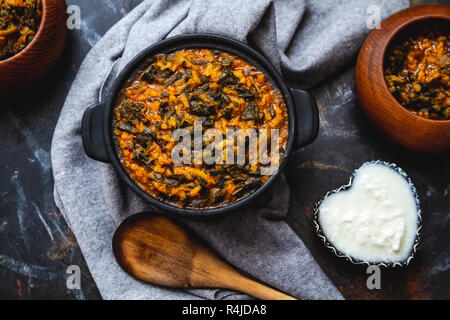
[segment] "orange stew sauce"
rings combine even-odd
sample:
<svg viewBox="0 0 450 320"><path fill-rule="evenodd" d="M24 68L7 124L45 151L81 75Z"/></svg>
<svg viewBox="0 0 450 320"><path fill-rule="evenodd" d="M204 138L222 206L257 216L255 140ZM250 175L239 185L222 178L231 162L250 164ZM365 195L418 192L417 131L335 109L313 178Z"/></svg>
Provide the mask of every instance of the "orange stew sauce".
<svg viewBox="0 0 450 320"><path fill-rule="evenodd" d="M171 154L178 141L172 139L172 131L181 128L194 132L194 123L200 121L203 132L209 128L214 128L223 133L225 143L226 129L279 129L280 162L283 157L288 138L288 113L282 94L260 70L239 58L226 52L203 49L187 49L168 54L158 55L146 61L134 77L125 84L117 98L114 112L113 129L116 146L121 163L133 181L149 195L159 200L181 208L208 209L225 206L245 197L257 189L268 180L269 175L261 175L261 162L251 165L248 160L249 155L247 150L245 164L228 164L222 163L209 165L205 163L173 164ZM208 142L202 141L204 149Z"/></svg>

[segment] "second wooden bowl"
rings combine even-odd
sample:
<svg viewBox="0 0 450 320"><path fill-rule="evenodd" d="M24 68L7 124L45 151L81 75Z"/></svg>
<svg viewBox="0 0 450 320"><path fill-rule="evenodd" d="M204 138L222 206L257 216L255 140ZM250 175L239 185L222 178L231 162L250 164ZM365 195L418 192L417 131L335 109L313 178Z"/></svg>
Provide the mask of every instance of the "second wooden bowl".
<svg viewBox="0 0 450 320"><path fill-rule="evenodd" d="M15 55L5 60L0 60L0 94L8 94L13 93L30 85L44 75L54 64L60 56L64 48L67 36L67 32L66 21L67 21L66 4L64 0L42 0L42 19L37 33L33 40L21 51Z"/></svg>
<svg viewBox="0 0 450 320"><path fill-rule="evenodd" d="M357 60L355 79L357 92L360 103L365 113L377 128L394 141L406 148L419 152L435 154L450 154L450 120L431 120L420 117L407 110L396 100L389 90L385 80L383 68L386 50L398 34L415 23L427 20L445 20L450 21L450 6L427 5L409 8L401 11L391 16L381 23L381 28L371 32L362 47Z"/></svg>

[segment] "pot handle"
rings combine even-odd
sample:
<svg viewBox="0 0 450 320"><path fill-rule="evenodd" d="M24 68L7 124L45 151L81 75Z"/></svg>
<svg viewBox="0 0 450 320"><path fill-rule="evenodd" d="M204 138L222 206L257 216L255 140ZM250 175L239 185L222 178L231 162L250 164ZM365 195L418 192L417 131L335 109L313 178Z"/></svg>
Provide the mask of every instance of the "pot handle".
<svg viewBox="0 0 450 320"><path fill-rule="evenodd" d="M81 131L83 146L85 153L91 158L101 162L110 163L109 158L106 151L105 143L103 135L103 130L104 103L100 103L89 107L86 109L83 115L82 122Z"/></svg>
<svg viewBox="0 0 450 320"><path fill-rule="evenodd" d="M293 149L296 150L301 148L313 142L317 138L319 127L319 115L316 102L313 96L308 92L303 90L290 88L294 101L295 124L296 123L294 139Z"/></svg>

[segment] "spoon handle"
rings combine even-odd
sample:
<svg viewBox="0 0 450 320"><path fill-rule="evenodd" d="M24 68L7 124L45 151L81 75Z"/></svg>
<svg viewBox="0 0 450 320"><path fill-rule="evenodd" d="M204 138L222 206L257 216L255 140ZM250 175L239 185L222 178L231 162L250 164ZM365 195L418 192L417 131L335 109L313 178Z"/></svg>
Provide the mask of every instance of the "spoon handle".
<svg viewBox="0 0 450 320"><path fill-rule="evenodd" d="M233 271L232 281L227 281L227 283L223 285L225 288L234 290L242 292L260 299L267 300L299 300L296 298L281 292L268 286L243 276L239 273Z"/></svg>
<svg viewBox="0 0 450 320"><path fill-rule="evenodd" d="M265 300L298 300L298 299L291 296L269 287L261 284L257 282L253 281L250 280L248 284L247 283L246 288L241 288L241 290L255 297Z"/></svg>

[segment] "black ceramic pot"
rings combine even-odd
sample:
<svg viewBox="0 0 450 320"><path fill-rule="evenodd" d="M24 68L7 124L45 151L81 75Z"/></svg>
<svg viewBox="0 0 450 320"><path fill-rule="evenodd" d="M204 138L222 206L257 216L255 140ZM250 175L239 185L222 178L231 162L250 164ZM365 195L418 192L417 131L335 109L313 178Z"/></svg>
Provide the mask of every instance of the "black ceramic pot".
<svg viewBox="0 0 450 320"><path fill-rule="evenodd" d="M84 149L87 155L96 160L112 164L121 178L131 189L148 202L168 213L173 213L177 216L188 216L203 217L220 215L247 204L255 199L269 187L283 169L291 152L307 145L314 141L318 133L319 121L317 106L312 95L302 90L288 88L278 72L268 60L258 52L241 42L222 36L210 34L188 34L167 39L153 45L144 50L128 63L113 82L112 89L107 100L88 108L84 113L82 121L82 137ZM277 172L270 177L267 182L254 192L243 199L223 207L212 209L184 209L165 203L154 198L138 187L129 176L120 163L113 139L113 130L112 126L114 103L117 93L121 90L122 86L147 58L157 54L168 53L183 49L191 49L193 48L201 48L224 51L236 55L264 72L279 89L283 95L288 110L289 126L289 135L283 160Z"/></svg>

